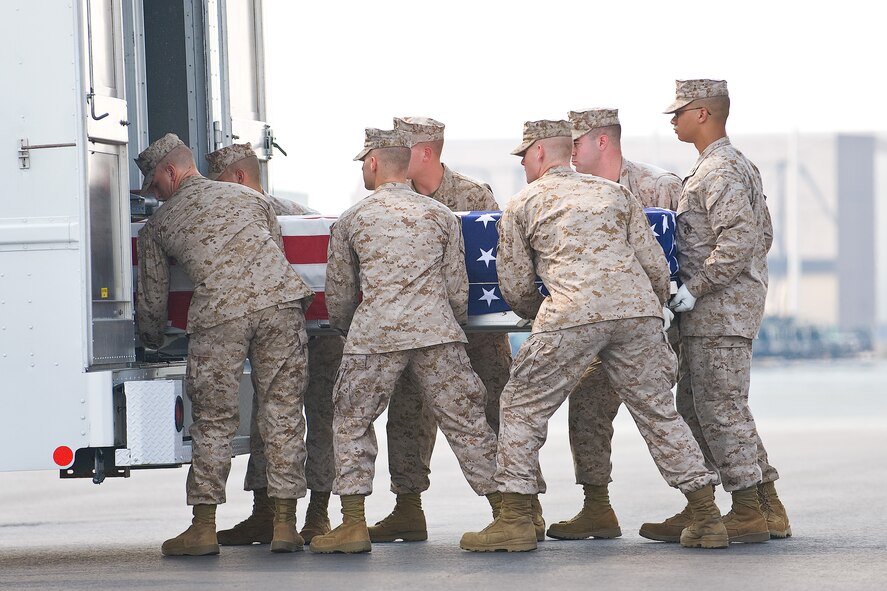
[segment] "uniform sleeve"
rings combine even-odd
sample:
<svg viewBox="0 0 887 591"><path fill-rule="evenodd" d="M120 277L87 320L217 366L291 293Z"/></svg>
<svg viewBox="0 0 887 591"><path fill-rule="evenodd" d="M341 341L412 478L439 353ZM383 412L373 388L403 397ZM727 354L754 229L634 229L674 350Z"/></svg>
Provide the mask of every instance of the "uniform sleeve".
<svg viewBox="0 0 887 591"><path fill-rule="evenodd" d="M764 201L762 203L763 230L765 249L765 253L769 252L772 246L773 238L773 230L772 221L768 205L766 201L766 197L764 197Z"/></svg>
<svg viewBox="0 0 887 591"><path fill-rule="evenodd" d="M705 196L705 205L711 230L717 238L714 248L706 259L700 272L685 282L688 290L697 298L727 286L750 265L752 255L756 244L765 238L757 225L748 190L742 180L734 174L722 170L711 176L708 192Z"/></svg>
<svg viewBox="0 0 887 591"><path fill-rule="evenodd" d="M325 284L325 298L331 327L346 336L359 302L359 275L358 262L347 234L346 225L340 221L333 224L328 249L328 253Z"/></svg>
<svg viewBox="0 0 887 591"><path fill-rule="evenodd" d="M636 199L628 199L629 207L628 239L635 252L636 257L649 279L655 293L661 304L665 304L669 296L670 288L670 276L668 264L661 247L653 235L646 215Z"/></svg>
<svg viewBox="0 0 887 591"><path fill-rule="evenodd" d="M479 196L479 200L483 208L477 211L495 211L499 210L499 206L495 199L494 195L491 188L488 184L483 184Z"/></svg>
<svg viewBox="0 0 887 591"><path fill-rule="evenodd" d="M537 276L532 253L523 222L515 212L506 208L496 225L500 235L496 263L500 290L505 300L516 314L522 318L534 319L544 299L536 287L535 280Z"/></svg>
<svg viewBox="0 0 887 591"><path fill-rule="evenodd" d="M277 219L275 211L272 204L266 200L261 200L262 207L265 210L272 238L279 247L281 251L285 252L282 236L282 230Z"/></svg>
<svg viewBox="0 0 887 591"><path fill-rule="evenodd" d="M138 265L137 294L137 309L139 334L142 343L151 348L158 348L163 345L165 328L168 316L167 306L169 283L169 266L167 258L150 227L146 225L139 233L137 241Z"/></svg>
<svg viewBox="0 0 887 591"><path fill-rule="evenodd" d="M670 174L661 176L657 183L656 187L657 201L656 207L676 211L677 209L682 187L682 181L675 175Z"/></svg>
<svg viewBox="0 0 887 591"><path fill-rule="evenodd" d="M447 293L450 305L458 324L466 324L468 317L468 280L465 262L464 246L460 222L455 216L449 215L450 221L448 228L448 236L444 256L444 269Z"/></svg>
<svg viewBox="0 0 887 591"><path fill-rule="evenodd" d="M300 215L319 214L317 211L294 201L277 198L271 195L266 195L265 197L270 203L274 210L275 215L279 216L284 215Z"/></svg>

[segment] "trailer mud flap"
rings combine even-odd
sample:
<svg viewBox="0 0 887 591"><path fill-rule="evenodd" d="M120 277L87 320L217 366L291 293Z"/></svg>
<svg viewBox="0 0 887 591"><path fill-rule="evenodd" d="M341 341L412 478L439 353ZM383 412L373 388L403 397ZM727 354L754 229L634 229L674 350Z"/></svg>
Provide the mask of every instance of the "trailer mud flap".
<svg viewBox="0 0 887 591"><path fill-rule="evenodd" d="M70 467L59 470L60 478L92 478L94 483L99 484L109 477L130 477L130 471L128 467L120 467L115 464L115 448L82 448L75 451L74 462Z"/></svg>

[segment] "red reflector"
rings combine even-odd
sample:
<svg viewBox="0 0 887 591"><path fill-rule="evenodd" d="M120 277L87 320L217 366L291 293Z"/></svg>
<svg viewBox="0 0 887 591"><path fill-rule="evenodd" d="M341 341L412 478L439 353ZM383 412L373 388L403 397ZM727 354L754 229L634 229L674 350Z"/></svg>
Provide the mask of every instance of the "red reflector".
<svg viewBox="0 0 887 591"><path fill-rule="evenodd" d="M177 432L181 432L183 430L184 416L184 411L183 400L180 396L176 398L174 412L174 424Z"/></svg>
<svg viewBox="0 0 887 591"><path fill-rule="evenodd" d="M74 455L72 449L66 446L58 446L53 453L53 459L56 464L63 467L70 465L72 463Z"/></svg>

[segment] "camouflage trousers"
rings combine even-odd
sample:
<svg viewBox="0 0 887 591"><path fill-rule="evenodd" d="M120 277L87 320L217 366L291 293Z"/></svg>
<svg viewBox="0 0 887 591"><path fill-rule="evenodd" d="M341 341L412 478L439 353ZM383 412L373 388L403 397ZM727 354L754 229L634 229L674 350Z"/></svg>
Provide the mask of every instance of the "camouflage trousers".
<svg viewBox="0 0 887 591"><path fill-rule="evenodd" d="M230 470L232 452L231 443L239 424L239 386L245 359L250 359L256 389L258 430L266 444L268 493L271 497L298 498L305 495L304 463L306 454L303 440L305 425L301 410L303 396L307 381L306 335L302 310L298 302L273 306L212 328L192 333L189 341L186 388L192 404L192 462L186 484L188 505L225 503L225 486Z"/></svg>
<svg viewBox="0 0 887 591"><path fill-rule="evenodd" d="M682 358L681 370L687 374L681 377L688 387L678 389L676 404L700 445L708 463L718 472L724 488L728 492L747 488L761 482L772 482L779 478L778 472L771 466L748 405L752 351L752 340L738 336L720 337L682 337L680 354Z"/></svg>
<svg viewBox="0 0 887 591"><path fill-rule="evenodd" d="M334 449L337 471L333 492L340 495L354 494L371 495L375 461L378 449L373 423L386 408L397 380L404 375L416 384L422 397L447 439L457 458L468 483L478 495L496 491L493 475L495 471L496 439L484 415L486 392L483 384L472 368L462 343L447 343L418 349L366 355L344 354L334 390Z"/></svg>
<svg viewBox="0 0 887 591"><path fill-rule="evenodd" d="M396 494L421 493L429 488L430 463L437 433L437 423L433 413L424 402L417 384L403 376L398 381L388 406L386 430L387 434L389 470L391 478L391 491ZM507 334L476 334L468 334L468 343L465 348L472 367L482 381L486 390L486 419L494 433L498 432L500 394L508 380L511 362L511 348Z"/></svg>
<svg viewBox="0 0 887 591"><path fill-rule="evenodd" d="M649 317L606 321L555 331L532 334L515 357L510 379L502 394L496 480L500 485L499 491L532 494L539 492L539 450L547 438L547 422L574 388L585 371L597 356L612 386L633 417L661 474L669 485L691 492L716 481L717 476L705 466L703 455L689 428L676 411L671 392L676 372L676 359L661 329L661 319Z"/></svg>
<svg viewBox="0 0 887 591"><path fill-rule="evenodd" d="M308 490L324 492L331 492L335 473L332 430L333 411L332 394L335 378L342 356L344 340L341 336L313 336L308 341L308 384L304 399L305 417L307 422L305 476ZM254 394L250 434L250 455L244 481L244 490L251 491L267 487L266 466L264 443L257 425L257 402Z"/></svg>
<svg viewBox="0 0 887 591"><path fill-rule="evenodd" d="M589 366L574 389L569 395L569 412L568 417L569 437L577 484L586 485L606 486L612 480L611 445L614 432L613 423L622 402L609 380L598 358ZM676 351L680 344L679 331L675 321L667 332L668 342ZM679 380L678 389L683 387Z"/></svg>

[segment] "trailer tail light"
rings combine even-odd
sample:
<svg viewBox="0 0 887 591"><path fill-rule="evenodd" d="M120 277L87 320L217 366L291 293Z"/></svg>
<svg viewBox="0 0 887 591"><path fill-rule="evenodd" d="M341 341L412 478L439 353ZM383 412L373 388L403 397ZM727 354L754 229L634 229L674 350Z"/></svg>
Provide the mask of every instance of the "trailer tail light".
<svg viewBox="0 0 887 591"><path fill-rule="evenodd" d="M58 446L53 453L53 459L55 463L61 467L67 467L73 462L74 456L72 449L66 446Z"/></svg>
<svg viewBox="0 0 887 591"><path fill-rule="evenodd" d="M182 432L184 423L184 407L183 400L181 396L177 396L175 402L174 415L175 427L177 432Z"/></svg>

